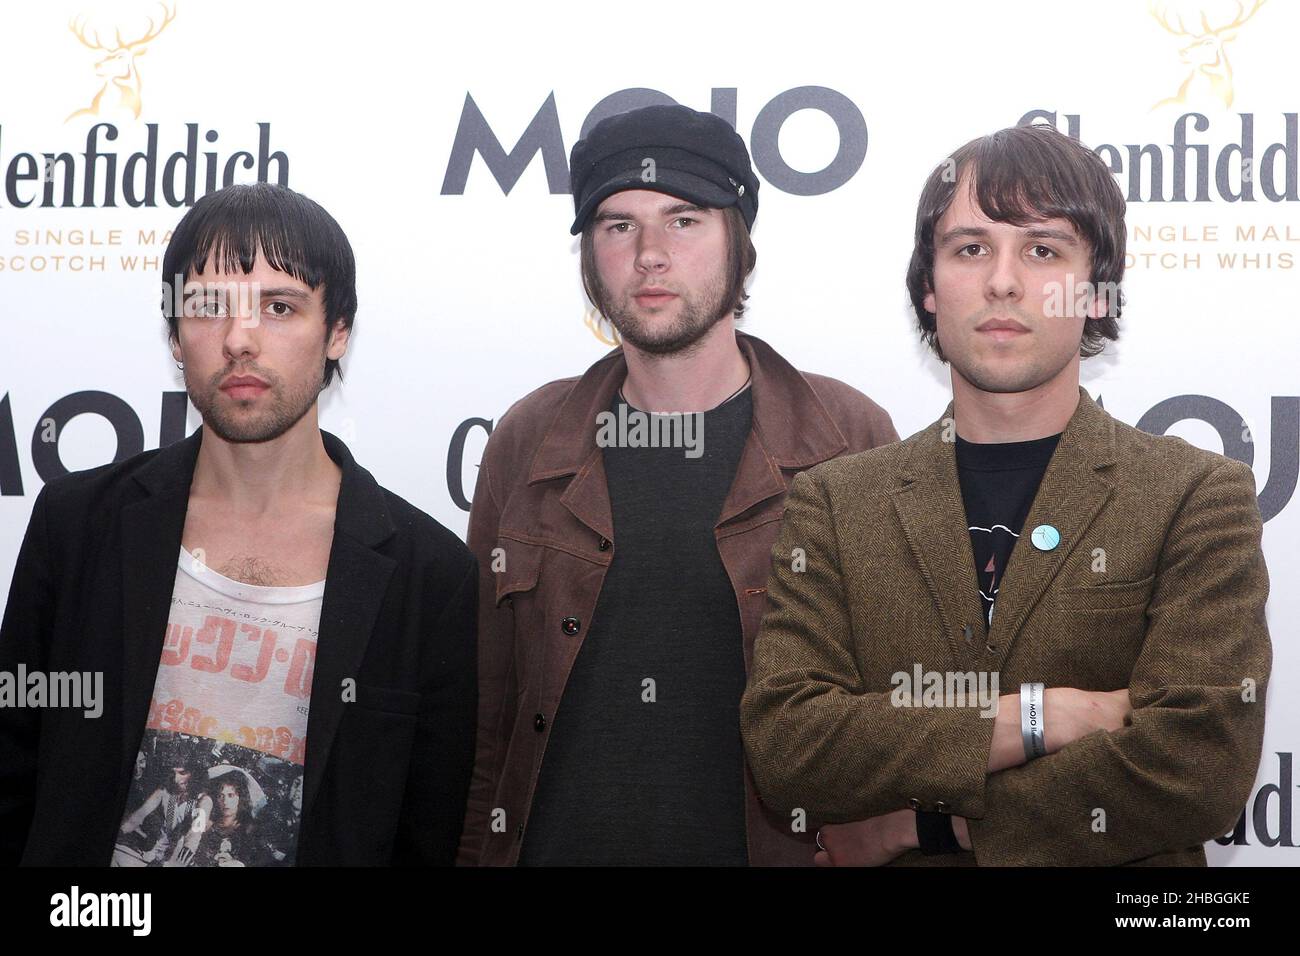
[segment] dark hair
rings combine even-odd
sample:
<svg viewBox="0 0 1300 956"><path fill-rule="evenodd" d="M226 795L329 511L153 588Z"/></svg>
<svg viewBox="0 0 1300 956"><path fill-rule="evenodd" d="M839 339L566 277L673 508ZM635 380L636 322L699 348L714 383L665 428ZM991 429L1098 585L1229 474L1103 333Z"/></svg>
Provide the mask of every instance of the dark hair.
<svg viewBox="0 0 1300 956"><path fill-rule="evenodd" d="M745 308L744 303L749 297L743 285L755 266L757 254L743 216L735 205L721 208L727 236L727 284L724 294L724 300L737 319L741 318ZM600 293L601 287L596 269L593 236L597 224L594 214L589 219L581 234L580 247L580 264L583 287L590 301L601 315L608 316L608 304Z"/></svg>
<svg viewBox="0 0 1300 956"><path fill-rule="evenodd" d="M1084 359L1103 352L1106 340L1118 340L1123 297L1118 287L1123 277L1125 256L1124 197L1105 162L1081 143L1045 124L1009 128L969 141L930 174L918 203L913 250L906 279L921 337L942 360L943 354L937 336L935 314L925 309L924 297L933 290L936 225L951 203L962 176L968 173L972 199L989 220L1023 226L1046 219L1063 218L1071 222L1090 249L1090 288L1108 291L1101 319L1086 319L1079 352Z"/></svg>
<svg viewBox="0 0 1300 956"><path fill-rule="evenodd" d="M171 285L178 275L182 286L196 272L203 271L210 255L228 273L237 267L246 275L253 269L258 249L269 266L292 276L315 290L324 282L323 300L326 319L326 339L338 319L350 331L357 308L354 255L346 236L334 218L313 200L285 186L269 183L231 185L200 198L177 225L163 258L162 273L163 311L172 341L178 340L178 318L175 309L182 293ZM342 378L338 360L326 359L322 387L329 385L337 371Z"/></svg>
<svg viewBox="0 0 1300 956"><path fill-rule="evenodd" d="M236 791L239 799L239 805L236 815L237 823L241 826L250 822L253 818L249 788L245 777L237 771L232 770L225 773L211 781L209 792L214 805L210 818L214 823L219 821L224 817L224 813L220 808L220 797L222 788L229 783Z"/></svg>
<svg viewBox="0 0 1300 956"><path fill-rule="evenodd" d="M196 756L179 751L173 754L172 759L164 763L163 768L166 775L162 780L163 787L173 794L177 793L175 778L175 771L180 769L190 774L190 781L188 785L188 793L192 795L200 793L202 789L202 783L206 778L206 770L204 765Z"/></svg>

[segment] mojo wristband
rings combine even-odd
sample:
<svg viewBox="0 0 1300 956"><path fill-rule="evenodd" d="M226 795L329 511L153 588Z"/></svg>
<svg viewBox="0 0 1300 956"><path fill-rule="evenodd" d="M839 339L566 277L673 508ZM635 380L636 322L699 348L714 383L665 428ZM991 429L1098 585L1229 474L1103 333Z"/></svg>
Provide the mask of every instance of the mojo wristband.
<svg viewBox="0 0 1300 956"><path fill-rule="evenodd" d="M1022 683L1020 691L1021 725L1022 739L1026 760L1031 760L1046 754L1043 713L1044 683Z"/></svg>

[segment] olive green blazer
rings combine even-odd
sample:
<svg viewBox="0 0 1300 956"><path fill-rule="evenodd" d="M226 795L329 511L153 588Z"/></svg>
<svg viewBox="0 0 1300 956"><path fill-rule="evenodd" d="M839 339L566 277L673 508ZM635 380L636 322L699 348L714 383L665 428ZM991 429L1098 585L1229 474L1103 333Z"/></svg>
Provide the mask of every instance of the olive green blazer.
<svg viewBox="0 0 1300 956"><path fill-rule="evenodd" d="M1080 400L1049 465L1002 580L991 624L986 634L956 466L952 404L937 422L901 442L824 462L795 478L774 552L767 604L742 705L742 729L754 780L768 806L818 823L857 820L908 807L967 817L974 851L929 858L910 850L894 862L996 865L1205 865L1204 843L1231 830L1252 788L1261 751L1271 647L1264 614L1268 587L1253 473L1248 466L1171 437L1149 435L1115 420L1080 389ZM1129 688L1133 713L1121 731L1096 731L1030 763L989 774L987 766L994 722L976 706L898 706L894 674L926 671L997 674L1001 694L1016 693L1024 680L1097 691ZM1049 551L1031 546L1028 531L1042 523L1059 529L1060 543Z"/></svg>

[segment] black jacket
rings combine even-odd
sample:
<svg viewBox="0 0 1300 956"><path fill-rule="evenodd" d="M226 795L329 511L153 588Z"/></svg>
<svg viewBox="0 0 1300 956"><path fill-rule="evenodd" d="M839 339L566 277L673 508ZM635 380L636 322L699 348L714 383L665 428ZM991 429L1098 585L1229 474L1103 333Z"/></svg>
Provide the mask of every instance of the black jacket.
<svg viewBox="0 0 1300 956"><path fill-rule="evenodd" d="M307 731L298 865L452 864L461 828L475 744L477 567L474 558L457 536L409 503L380 487L337 437L322 431L325 449L343 471L322 606ZM103 712L89 719L81 709L0 707L0 864L106 866L112 855L160 661L190 490L202 429L189 438L118 463L54 479L39 492L19 554L0 632L0 671L93 672L103 672ZM344 679L355 679L355 702L344 703Z"/></svg>

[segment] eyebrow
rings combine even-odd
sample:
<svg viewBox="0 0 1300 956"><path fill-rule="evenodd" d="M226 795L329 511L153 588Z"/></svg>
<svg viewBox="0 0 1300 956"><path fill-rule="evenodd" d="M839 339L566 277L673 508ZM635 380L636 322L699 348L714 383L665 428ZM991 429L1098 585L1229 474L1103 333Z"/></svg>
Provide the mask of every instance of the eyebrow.
<svg viewBox="0 0 1300 956"><path fill-rule="evenodd" d="M1076 246L1080 244L1073 233L1056 228L1036 226L1025 230L1025 237L1033 239L1045 239L1054 240L1070 246ZM938 244L943 247L958 239L967 238L987 239L990 235L988 228L967 226L953 228L942 235Z"/></svg>
<svg viewBox="0 0 1300 956"><path fill-rule="evenodd" d="M258 294L262 297L271 297L290 298L303 301L311 300L311 293L292 287L276 287L258 290ZM190 288L184 293L187 298L202 295L206 295L216 292L225 292L229 288L227 283L215 282L209 287Z"/></svg>
<svg viewBox="0 0 1300 956"><path fill-rule="evenodd" d="M679 202L659 209L658 214L665 217L678 215L689 212L705 214L711 211L699 205L687 202ZM617 221L632 221L636 218L630 213L618 210L608 210L596 214L594 222Z"/></svg>
<svg viewBox="0 0 1300 956"><path fill-rule="evenodd" d="M295 288L289 287L275 287L277 288L262 289L259 294L263 297L270 297L291 298L305 301L310 300L311 294L305 291Z"/></svg>

